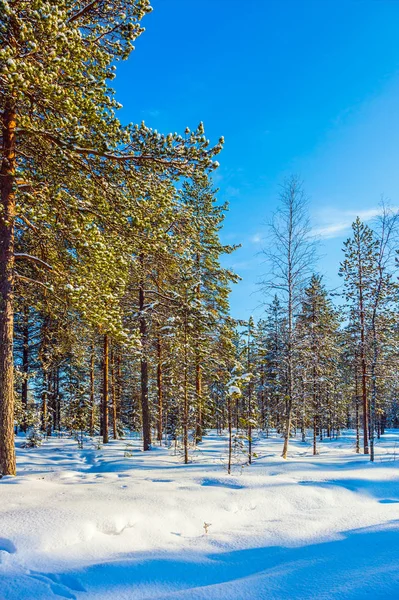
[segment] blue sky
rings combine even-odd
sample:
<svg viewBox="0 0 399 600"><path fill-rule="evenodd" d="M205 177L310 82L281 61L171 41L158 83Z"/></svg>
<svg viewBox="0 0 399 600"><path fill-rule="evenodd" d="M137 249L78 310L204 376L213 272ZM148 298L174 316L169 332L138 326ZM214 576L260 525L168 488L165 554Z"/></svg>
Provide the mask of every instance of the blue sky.
<svg viewBox="0 0 399 600"><path fill-rule="evenodd" d="M228 200L230 205L222 235L224 243L242 243L242 248L223 261L241 275L243 281L234 288L231 299L232 313L235 317L260 316L262 299L256 283L266 269L260 252L267 243L267 224L277 205L279 185L291 172L300 175L310 200L310 211L314 229L321 237L319 269L330 288L341 284L337 274L343 240L348 236L350 224L358 213L365 220L373 219L382 193L394 204L399 205L399 45L398 40L399 2L392 0L153 0L154 11L143 21L146 31L136 43L136 51L127 62L119 65L116 82L117 98L124 106L120 115L123 121L144 122L160 131L180 131L204 121L207 136L215 143L222 134L225 138L225 148L218 158L221 165L214 177L221 201Z"/></svg>

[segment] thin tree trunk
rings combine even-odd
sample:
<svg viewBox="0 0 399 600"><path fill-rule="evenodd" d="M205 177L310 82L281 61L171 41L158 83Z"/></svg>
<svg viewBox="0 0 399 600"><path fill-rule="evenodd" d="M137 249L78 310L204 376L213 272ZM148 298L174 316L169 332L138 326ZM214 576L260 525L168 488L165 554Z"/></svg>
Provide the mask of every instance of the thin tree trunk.
<svg viewBox="0 0 399 600"><path fill-rule="evenodd" d="M375 417L376 413L377 391L377 386L376 369L378 361L378 344L376 328L376 318L377 304L373 314L372 324L373 340L373 356L371 366L371 391L370 414L370 461L374 462L375 456Z"/></svg>
<svg viewBox="0 0 399 600"><path fill-rule="evenodd" d="M48 416L48 373L47 369L44 369L43 374L43 387L42 394L41 417L41 431L46 432Z"/></svg>
<svg viewBox="0 0 399 600"><path fill-rule="evenodd" d="M23 312L23 346L22 365L23 377L22 386L21 397L23 412L23 423L21 429L25 433L27 429L26 417L27 419L28 399L28 387L29 365L29 310L28 306L24 303Z"/></svg>
<svg viewBox="0 0 399 600"><path fill-rule="evenodd" d="M148 396L148 371L147 348L147 325L144 313L145 303L145 298L143 284L141 281L139 288L139 321L141 342L142 348L140 365L141 379L141 399L142 417L143 439L143 450L146 451L150 450L151 446L151 424L149 403Z"/></svg>
<svg viewBox="0 0 399 600"><path fill-rule="evenodd" d="M113 439L117 439L118 435L117 434L117 401L116 394L115 371L115 354L113 348L111 351L111 391L112 409Z"/></svg>
<svg viewBox="0 0 399 600"><path fill-rule="evenodd" d="M195 384L196 389L197 409L197 417L195 438L197 443L202 441L203 432L202 421L202 371L200 361L198 354L198 350L197 348Z"/></svg>
<svg viewBox="0 0 399 600"><path fill-rule="evenodd" d="M188 341L187 326L188 328L187 319L187 312L185 315L184 338L184 372L183 376L184 394L183 419L183 435L184 457L184 463L188 465L188 414L189 410L188 401L188 358L187 347Z"/></svg>
<svg viewBox="0 0 399 600"><path fill-rule="evenodd" d="M367 371L366 360L365 337L365 315L364 310L363 287L363 279L362 268L359 261L359 300L360 322L361 335L360 354L361 363L362 385L363 424L364 448L364 454L369 454L368 431L369 426L368 421L368 413L369 411L367 393Z"/></svg>
<svg viewBox="0 0 399 600"><path fill-rule="evenodd" d="M317 430L318 404L316 390L316 369L314 365L313 368L313 422L313 455L317 455Z"/></svg>
<svg viewBox="0 0 399 600"><path fill-rule="evenodd" d="M105 334L103 340L103 387L102 410L102 427L103 443L109 443L109 421L108 406L109 384L109 339L107 334Z"/></svg>
<svg viewBox="0 0 399 600"><path fill-rule="evenodd" d="M48 388L48 392L47 396L48 400L48 409L47 422L46 435L50 438L52 434L52 430L54 427L54 415L55 411L54 398L54 387L53 370L50 370L48 376L47 384Z"/></svg>
<svg viewBox="0 0 399 600"><path fill-rule="evenodd" d="M120 352L118 352L116 362L116 392L117 396L116 398L117 406L116 404L117 416L117 421L121 421L121 408L122 386L121 363L121 357Z"/></svg>
<svg viewBox="0 0 399 600"><path fill-rule="evenodd" d="M355 368L355 404L356 426L356 453L360 453L360 424L359 405L358 384L358 380L357 365Z"/></svg>
<svg viewBox="0 0 399 600"><path fill-rule="evenodd" d="M90 436L93 437L95 430L95 371L94 373L95 367L95 357L94 342L91 346L90 361L90 431Z"/></svg>
<svg viewBox="0 0 399 600"><path fill-rule="evenodd" d="M248 385L248 413L247 417L248 423L248 461L250 465L252 462L252 383L250 378ZM250 353L251 333L251 329L249 324L248 329L248 343L247 366L249 375L251 378L251 357Z"/></svg>
<svg viewBox="0 0 399 600"><path fill-rule="evenodd" d="M2 138L3 142L0 175L1 208L0 213L0 475L16 475L16 464L14 440L14 387L13 364L13 330L14 308L14 232L15 206L14 182L16 166L15 139L16 117L16 111L13 101L6 101L2 119Z"/></svg>
<svg viewBox="0 0 399 600"><path fill-rule="evenodd" d="M288 296L288 369L287 373L288 381L288 396L286 402L286 419L284 435L284 443L283 447L282 458L287 459L289 441L291 429L293 402L293 294L291 276L289 274L288 289L289 289ZM292 267L290 254L288 261L289 267L289 271L291 274ZM291 239L291 233L290 235L290 241ZM291 246L291 240L290 242L290 248Z"/></svg>
<svg viewBox="0 0 399 600"><path fill-rule="evenodd" d="M56 366L54 373L54 411L55 409L54 418L54 429L58 431L60 430L61 422L60 398L59 391L59 366Z"/></svg>
<svg viewBox="0 0 399 600"><path fill-rule="evenodd" d="M232 413L231 398L229 394L228 399L228 429L229 437L228 458L228 474L231 474L232 452Z"/></svg>
<svg viewBox="0 0 399 600"><path fill-rule="evenodd" d="M158 403L157 426L157 439L162 446L163 424L163 383L162 360L162 348L160 336L158 334L157 343L157 387Z"/></svg>

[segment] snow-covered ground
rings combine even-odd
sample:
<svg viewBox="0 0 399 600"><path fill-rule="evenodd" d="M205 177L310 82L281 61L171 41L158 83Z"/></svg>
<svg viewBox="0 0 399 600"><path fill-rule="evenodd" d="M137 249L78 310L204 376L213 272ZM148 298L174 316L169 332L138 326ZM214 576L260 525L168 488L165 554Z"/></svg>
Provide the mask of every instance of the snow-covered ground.
<svg viewBox="0 0 399 600"><path fill-rule="evenodd" d="M15 478L5 477L0 482L0 600L38 600L64 598L83 600L200 599L302 599L372 599L399 600L399 432L390 431L378 445L377 460L371 465L365 456L354 454L354 438L350 436L320 444L320 455L312 457L310 444L292 441L289 461L280 458L282 442L277 436L256 442L255 451L258 455L253 465L244 467L236 465L232 477L225 470L226 438L210 433L194 453L190 465L182 465L181 457L164 448L157 448L147 453L139 451L139 442L116 441L98 450L88 441L82 451L72 439L50 439L37 449L18 449L19 475ZM203 523L210 524L206 535Z"/></svg>

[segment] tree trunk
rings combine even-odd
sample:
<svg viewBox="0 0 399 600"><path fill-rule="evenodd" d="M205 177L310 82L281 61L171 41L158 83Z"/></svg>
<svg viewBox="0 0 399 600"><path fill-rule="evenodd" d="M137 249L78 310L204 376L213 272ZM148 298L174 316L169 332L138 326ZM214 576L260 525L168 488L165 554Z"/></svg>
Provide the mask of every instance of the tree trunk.
<svg viewBox="0 0 399 600"><path fill-rule="evenodd" d="M288 264L289 264L288 299L288 368L287 372L288 382L288 386L286 404L286 418L284 436L284 442L282 456L283 459L287 459L292 420L293 400L293 394L294 390L293 383L293 293L291 276L292 268L291 259L289 256Z"/></svg>
<svg viewBox="0 0 399 600"><path fill-rule="evenodd" d="M117 439L118 435L117 434L117 402L115 374L115 354L113 348L111 351L111 388L112 410L113 437L113 439Z"/></svg>
<svg viewBox="0 0 399 600"><path fill-rule="evenodd" d="M12 101L7 100L2 117L2 159L0 173L1 208L0 215L0 475L16 475L16 463L14 441L14 388L13 365L13 328L14 306L14 233L15 203L14 182L16 166L15 139L16 115L15 106Z"/></svg>
<svg viewBox="0 0 399 600"><path fill-rule="evenodd" d="M157 426L157 440L162 446L163 422L163 383L162 360L162 348L160 336L158 334L157 343L157 387L158 403Z"/></svg>
<svg viewBox="0 0 399 600"><path fill-rule="evenodd" d="M313 417L313 455L317 455L317 431L318 403L316 391L316 368L317 367L313 366L313 412L314 410Z"/></svg>
<svg viewBox="0 0 399 600"><path fill-rule="evenodd" d="M89 432L91 437L95 436L94 435L95 429L95 371L94 373L95 365L95 357L94 344L91 345L90 362L90 427Z"/></svg>
<svg viewBox="0 0 399 600"><path fill-rule="evenodd" d="M368 433L368 413L367 382L366 350L365 347L365 318L363 292L363 277L362 268L359 261L359 303L361 336L360 353L361 364L362 384L362 394L363 416L363 425L364 447L364 454L369 454Z"/></svg>
<svg viewBox="0 0 399 600"><path fill-rule="evenodd" d="M48 391L47 395L48 401L48 412L47 423L46 436L51 437L54 426L54 415L55 411L54 398L55 398L54 393L54 370L50 370L48 375L48 379L47 383Z"/></svg>
<svg viewBox="0 0 399 600"><path fill-rule="evenodd" d="M44 369L43 374L43 387L42 394L41 417L41 431L45 433L48 425L48 373L47 369Z"/></svg>
<svg viewBox="0 0 399 600"><path fill-rule="evenodd" d="M302 416L301 429L301 438L302 442L306 442L306 402L305 389L305 385L303 377L301 379L301 391L302 409L302 413L301 418Z"/></svg>
<svg viewBox="0 0 399 600"><path fill-rule="evenodd" d="M184 369L183 378L184 394L183 417L183 435L184 457L184 463L188 464L189 459L188 454L188 415L189 411L188 398L188 350L187 346L188 342L188 334L187 330L188 326L187 321L187 311L185 315L184 334Z"/></svg>
<svg viewBox="0 0 399 600"><path fill-rule="evenodd" d="M231 474L232 452L232 407L231 405L232 401L230 395L228 397L228 427L229 437L228 458L228 474Z"/></svg>
<svg viewBox="0 0 399 600"><path fill-rule="evenodd" d="M109 442L109 423L108 406L109 384L109 339L106 333L103 340L103 387L102 410L102 428L103 442L104 444Z"/></svg>
<svg viewBox="0 0 399 600"><path fill-rule="evenodd" d="M376 325L374 317L372 326L373 332L373 357L371 367L371 391L370 414L370 461L374 462L375 458L375 421L376 411L377 389L377 385L376 370L378 359L378 346L376 330Z"/></svg>
<svg viewBox="0 0 399 600"><path fill-rule="evenodd" d="M202 371L200 361L198 349L197 348L196 355L197 353L196 362L196 368L195 385L196 389L197 409L197 417L195 439L197 443L202 441L203 432L202 423Z"/></svg>
<svg viewBox="0 0 399 600"><path fill-rule="evenodd" d="M27 425L26 421L28 405L28 387L29 365L29 310L28 306L24 303L23 312L23 343L22 366L23 377L22 386L21 397L23 412L24 414L23 419L23 423L20 429L25 433L27 429Z"/></svg>
<svg viewBox="0 0 399 600"><path fill-rule="evenodd" d="M151 424L149 403L148 396L148 371L147 348L147 325L144 313L145 300L143 284L141 281L139 289L139 320L141 343L142 348L140 365L141 369L141 399L142 417L143 439L143 450L146 451L150 450L151 446Z"/></svg>
<svg viewBox="0 0 399 600"><path fill-rule="evenodd" d="M120 351L118 351L116 361L116 405L117 417L117 421L121 421L121 408L122 386L121 363Z"/></svg>
<svg viewBox="0 0 399 600"><path fill-rule="evenodd" d="M57 366L54 373L54 411L55 409L54 418L54 428L58 431L60 430L61 422L61 409L60 405L59 382L60 384L59 377L59 367Z"/></svg>
<svg viewBox="0 0 399 600"><path fill-rule="evenodd" d="M360 424L359 405L358 384L358 380L357 367L356 365L355 376L355 401L356 429L356 453L360 453Z"/></svg>

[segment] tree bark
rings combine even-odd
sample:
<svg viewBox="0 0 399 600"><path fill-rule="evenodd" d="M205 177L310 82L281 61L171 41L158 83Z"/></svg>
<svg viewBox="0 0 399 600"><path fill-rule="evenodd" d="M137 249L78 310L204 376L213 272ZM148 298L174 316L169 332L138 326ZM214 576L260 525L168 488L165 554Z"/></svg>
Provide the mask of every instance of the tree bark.
<svg viewBox="0 0 399 600"><path fill-rule="evenodd" d="M231 474L232 458L232 400L229 394L228 399L228 428L229 436L228 457L228 474Z"/></svg>
<svg viewBox="0 0 399 600"><path fill-rule="evenodd" d="M188 326L187 321L187 312L185 313L184 336L184 358L183 379L184 393L183 416L183 435L184 457L184 463L188 464L189 459L188 454L188 415L189 411L188 398L188 354L187 350L188 340L188 334L187 330Z"/></svg>
<svg viewBox="0 0 399 600"><path fill-rule="evenodd" d="M103 343L103 387L102 410L102 423L103 443L109 443L109 421L108 406L109 384L109 339L107 334L105 333Z"/></svg>
<svg viewBox="0 0 399 600"><path fill-rule="evenodd" d="M160 336L158 334L157 343L157 385L158 403L157 426L157 439L162 445L163 423L163 383L162 360L162 348Z"/></svg>
<svg viewBox="0 0 399 600"><path fill-rule="evenodd" d="M28 386L29 364L29 310L28 306L24 303L23 312L23 342L22 365L23 378L21 394L22 407L24 412L23 421L21 428L22 432L26 432L27 428L26 418L27 416L28 400Z"/></svg>
<svg viewBox="0 0 399 600"><path fill-rule="evenodd" d="M362 392L363 420L364 454L369 454L368 431L368 414L369 410L367 392L367 372L366 359L365 336L365 316L363 292L363 272L361 263L359 258L358 266L359 278L359 301L360 323L361 342L360 347L361 372L362 376Z"/></svg>
<svg viewBox="0 0 399 600"><path fill-rule="evenodd" d="M14 440L14 387L13 364L13 330L14 308L14 236L15 202L14 184L16 165L16 155L15 151L16 139L15 135L16 121L16 113L14 101L7 101L2 116L2 134L3 142L0 175L0 193L1 197L0 226L0 475L16 475L16 462Z"/></svg>
<svg viewBox="0 0 399 600"><path fill-rule="evenodd" d="M360 453L360 423L359 406L358 383L358 377L357 366L356 364L355 371L355 406L356 428L356 453Z"/></svg>
<svg viewBox="0 0 399 600"><path fill-rule="evenodd" d="M196 353L196 371L195 382L197 405L197 413L196 428L195 439L197 443L202 441L203 434L202 419L203 421L202 410L202 371L200 361L198 347Z"/></svg>
<svg viewBox="0 0 399 600"><path fill-rule="evenodd" d="M145 298L143 284L141 281L139 289L139 321L141 342L142 346L141 359L141 399L142 417L143 439L143 450L146 451L150 450L151 446L151 424L149 403L148 396L148 371L147 348L147 325L144 313L145 303Z"/></svg>
<svg viewBox="0 0 399 600"><path fill-rule="evenodd" d="M247 418L248 422L247 426L248 442L248 463L251 464L252 462L252 398L251 361L250 347L251 339L251 328L249 323L248 332L248 338L247 361L247 367L250 378L248 384L248 411Z"/></svg>
<svg viewBox="0 0 399 600"><path fill-rule="evenodd" d="M115 354L113 348L111 351L111 390L112 408L113 430L113 439L117 439L117 396L116 392L115 369Z"/></svg>
<svg viewBox="0 0 399 600"><path fill-rule="evenodd" d="M95 375L94 371L95 365L95 360L94 343L91 347L90 362L90 428L89 432L91 437L95 436L94 435L95 427L95 386L94 388L95 380Z"/></svg>

